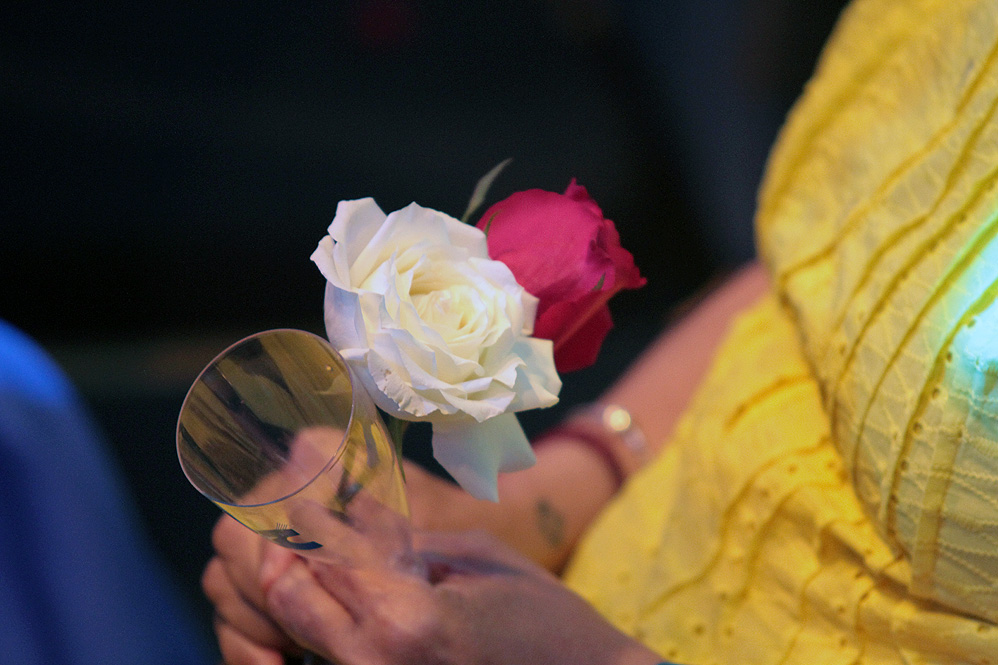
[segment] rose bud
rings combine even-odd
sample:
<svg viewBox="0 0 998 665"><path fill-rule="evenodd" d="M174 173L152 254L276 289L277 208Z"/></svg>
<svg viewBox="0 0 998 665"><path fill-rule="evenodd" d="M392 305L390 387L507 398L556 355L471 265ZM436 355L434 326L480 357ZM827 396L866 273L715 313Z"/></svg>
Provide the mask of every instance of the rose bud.
<svg viewBox="0 0 998 665"><path fill-rule="evenodd" d="M642 287L646 281L639 273L631 254L621 246L618 232L584 188L573 179L563 194L534 189L518 192L490 207L476 226L486 232L490 258L506 263L522 287L540 300L532 334L536 337L553 340L555 366L559 372L578 370L594 363L603 342L613 324L607 302L618 290Z"/></svg>

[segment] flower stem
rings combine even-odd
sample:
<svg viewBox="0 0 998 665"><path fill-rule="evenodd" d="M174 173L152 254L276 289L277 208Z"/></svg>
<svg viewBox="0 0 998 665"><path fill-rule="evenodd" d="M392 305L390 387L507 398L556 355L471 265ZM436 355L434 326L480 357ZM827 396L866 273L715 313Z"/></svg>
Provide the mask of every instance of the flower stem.
<svg viewBox="0 0 998 665"><path fill-rule="evenodd" d="M396 456L399 461L399 465L404 479L404 468L401 463L402 458L403 444L405 434L410 422L384 414L386 425L394 446Z"/></svg>

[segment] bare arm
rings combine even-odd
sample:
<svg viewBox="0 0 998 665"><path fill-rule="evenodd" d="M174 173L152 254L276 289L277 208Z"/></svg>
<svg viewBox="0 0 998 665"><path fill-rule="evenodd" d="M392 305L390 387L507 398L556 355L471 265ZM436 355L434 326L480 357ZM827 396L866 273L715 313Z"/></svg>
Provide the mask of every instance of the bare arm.
<svg viewBox="0 0 998 665"><path fill-rule="evenodd" d="M562 568L577 540L617 489L614 474L603 455L569 435L550 438L536 448L537 464L528 470L499 476L499 504L474 500L460 490L414 468L406 469L414 519L416 526L433 529L477 528L489 531L550 570ZM764 270L755 263L738 271L665 331L599 400L604 403L617 403L629 411L644 433L653 455L668 438L712 360L717 347L735 316L767 290L768 283ZM641 463L623 454L623 468L630 473Z"/></svg>

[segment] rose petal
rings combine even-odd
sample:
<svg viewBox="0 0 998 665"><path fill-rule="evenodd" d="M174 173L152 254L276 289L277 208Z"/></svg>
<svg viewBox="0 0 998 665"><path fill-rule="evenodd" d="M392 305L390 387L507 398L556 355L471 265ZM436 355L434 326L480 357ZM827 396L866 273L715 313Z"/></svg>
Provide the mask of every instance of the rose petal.
<svg viewBox="0 0 998 665"><path fill-rule="evenodd" d="M356 200L339 202L334 218L328 229L329 236L339 245L350 250L344 257L347 267L355 262L359 253L366 247L382 225L386 218L385 214L372 198L365 198Z"/></svg>
<svg viewBox="0 0 998 665"><path fill-rule="evenodd" d="M562 372L569 372L587 367L595 363L603 341L613 326L610 310L605 304L569 336L561 338L554 350L555 366ZM556 308L552 307L548 313Z"/></svg>
<svg viewBox="0 0 998 665"><path fill-rule="evenodd" d="M503 344L492 347L486 350L482 356L484 370L495 381L511 389L515 386L519 369L523 361L514 351L515 339L509 334Z"/></svg>
<svg viewBox="0 0 998 665"><path fill-rule="evenodd" d="M442 398L459 412L466 414L479 423L485 422L504 413L515 398L513 392L507 389L500 391L486 391L475 394L470 398L459 395L454 391L442 392ZM435 422L431 417L430 422Z"/></svg>
<svg viewBox="0 0 998 665"><path fill-rule="evenodd" d="M602 215L586 206L582 206L560 194L535 189L517 193L491 207L483 216L480 226L489 224L488 244L491 257L508 265L522 287L540 299L542 311L548 301L577 297L593 289L614 266L608 254L595 243L604 223ZM524 234L529 232L529 240Z"/></svg>
<svg viewBox="0 0 998 665"><path fill-rule="evenodd" d="M387 237L389 233L395 247L406 247L423 241L441 250L459 251L462 258L473 257L488 258L487 240L482 232L446 214L412 203L405 207L388 215L386 221L391 223L382 238ZM377 238L371 242L377 242Z"/></svg>
<svg viewBox="0 0 998 665"><path fill-rule="evenodd" d="M316 265L328 283L336 284L338 286L345 287L349 286L349 278L348 271L342 275L338 269L338 265L333 257L333 251L335 244L330 236L326 234L319 242L316 248L310 258Z"/></svg>
<svg viewBox="0 0 998 665"><path fill-rule="evenodd" d="M498 502L497 473L520 470L530 467L536 460L528 441L515 415L507 413L481 423L457 422L433 424L432 441L434 457L462 487L476 498Z"/></svg>
<svg viewBox="0 0 998 665"><path fill-rule="evenodd" d="M603 319L609 314L602 309L610 298L621 289L638 287L646 283L635 266L632 255L621 247L619 235L612 221L605 219L601 210L585 189L573 179L563 194L533 190L516 193L491 207L483 216L478 226L487 230L490 255L508 265L522 286L539 299L532 335L555 341L556 352L570 340L581 340L594 345L571 353L577 358L595 358L604 334L593 333L607 328L605 320L589 326L587 319L595 315ZM559 370L581 369L577 360L566 366L558 363ZM587 328L587 335L578 335L581 328ZM560 310L548 316L551 307Z"/></svg>
<svg viewBox="0 0 998 665"><path fill-rule="evenodd" d="M557 402L562 383L552 359L552 343L548 340L532 338L522 338L515 344L513 352L523 362L517 373L516 384L512 387L515 398L510 408L512 412L553 406Z"/></svg>
<svg viewBox="0 0 998 665"><path fill-rule="evenodd" d="M475 227L452 218L449 218L456 223L447 225L448 234L452 243L467 250L470 258L486 259L489 258L487 242L485 234Z"/></svg>
<svg viewBox="0 0 998 665"><path fill-rule="evenodd" d="M397 252L398 245L395 228L399 221L398 210L388 215L370 238L366 245L362 246L350 263L350 274L351 284L359 288L370 282L372 274L380 268ZM351 250L356 251L355 247L351 244Z"/></svg>
<svg viewBox="0 0 998 665"><path fill-rule="evenodd" d="M374 347L367 353L366 373L362 370L358 372L366 387L371 380L372 395L377 405L392 416L407 420L424 420L432 414L439 411L444 401L439 394L431 390L420 393L413 388L401 356L395 347L382 345L381 347Z"/></svg>
<svg viewBox="0 0 998 665"><path fill-rule="evenodd" d="M409 375L409 380L415 389L445 390L450 386L476 376L480 366L475 362L454 357L448 353L446 347L433 348L415 339L409 330L397 329L388 329L375 336L374 347L379 348L383 346L393 348L398 359L406 369Z"/></svg>
<svg viewBox="0 0 998 665"><path fill-rule="evenodd" d="M603 218L603 213L600 207L588 193L587 189L583 186L578 184L576 178L572 178L563 195L576 202L584 205L592 215Z"/></svg>
<svg viewBox="0 0 998 665"><path fill-rule="evenodd" d="M623 289L632 289L639 288L645 285L647 280L640 275L632 254L620 245L619 233L613 224L608 221L602 232L604 236L602 240L605 244L614 266L614 278L612 283L604 283L603 287L612 290L611 296Z"/></svg>
<svg viewBox="0 0 998 665"><path fill-rule="evenodd" d="M324 298L324 318L328 337L334 347L338 349L368 346L367 332L363 314L364 307L362 294L345 290L327 281Z"/></svg>

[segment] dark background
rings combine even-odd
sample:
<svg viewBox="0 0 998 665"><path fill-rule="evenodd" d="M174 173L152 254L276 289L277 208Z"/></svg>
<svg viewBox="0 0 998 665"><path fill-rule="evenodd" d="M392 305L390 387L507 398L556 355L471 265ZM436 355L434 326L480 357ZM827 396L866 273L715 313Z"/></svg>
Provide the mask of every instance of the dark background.
<svg viewBox="0 0 998 665"><path fill-rule="evenodd" d="M523 418L529 433L544 427L570 405L595 397L659 329L674 308L712 278L753 257L751 218L765 155L788 108L801 89L842 3L775 0L516 1L345 0L310 4L243 2L188 9L158 3L44 4L6 8L0 38L3 143L0 237L0 315L40 341L66 369L99 420L150 534L207 628L209 613L196 582L209 552L208 531L218 512L186 484L173 452L175 419L186 388L212 355L243 335L270 327L298 327L321 333L322 278L308 259L341 199L373 196L387 213L412 201L459 216L477 179L505 157L515 158L491 191L489 203L531 186L560 192L576 176L613 220L650 284L612 304L617 324L596 367L567 377L562 406Z"/></svg>

